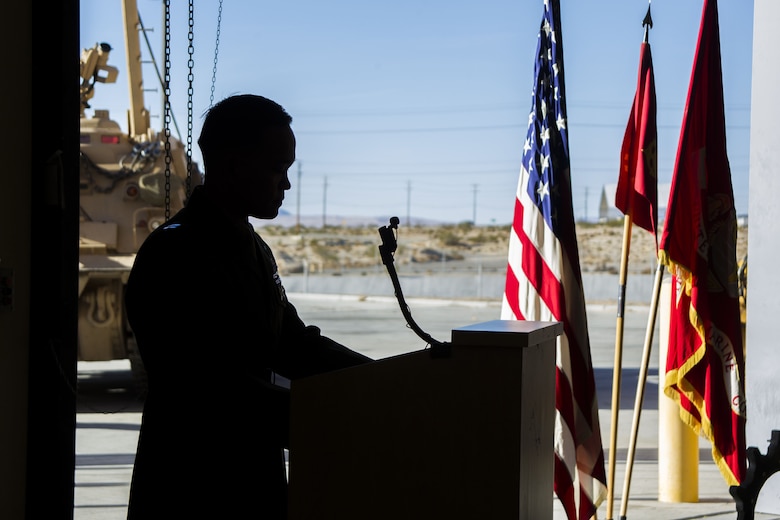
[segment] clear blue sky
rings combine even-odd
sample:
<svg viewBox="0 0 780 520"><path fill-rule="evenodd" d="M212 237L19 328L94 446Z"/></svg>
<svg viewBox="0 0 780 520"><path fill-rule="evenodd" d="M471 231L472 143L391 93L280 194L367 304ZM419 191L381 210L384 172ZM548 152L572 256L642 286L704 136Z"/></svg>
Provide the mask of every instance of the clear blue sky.
<svg viewBox="0 0 780 520"><path fill-rule="evenodd" d="M300 190L300 215L354 215L416 217L455 222L476 219L477 224L510 223L530 102L536 44L544 0L403 0L366 2L354 0L294 0L279 2L224 0L214 100L236 93L256 93L275 99L293 115L299 163L290 170L292 185L283 209L295 214ZM561 8L575 216L595 219L603 185L617 182L619 151L635 87L647 0L561 0ZM670 183L702 12L702 0L656 0L651 3L654 26L650 33L658 99L659 183ZM753 6L752 0L719 0L728 148L738 214L747 214ZM81 48L108 41L114 49L109 62L121 70L116 85L99 85L91 106L108 109L123 128L128 102L120 0L81 0ZM211 92L219 0L195 0L194 138L196 142ZM186 133L187 1L171 1L172 105L180 129ZM140 13L155 48L155 58L162 64L163 9L161 0L137 0ZM162 129L160 90L151 65L144 68L145 87L159 89L145 95L155 129Z"/></svg>

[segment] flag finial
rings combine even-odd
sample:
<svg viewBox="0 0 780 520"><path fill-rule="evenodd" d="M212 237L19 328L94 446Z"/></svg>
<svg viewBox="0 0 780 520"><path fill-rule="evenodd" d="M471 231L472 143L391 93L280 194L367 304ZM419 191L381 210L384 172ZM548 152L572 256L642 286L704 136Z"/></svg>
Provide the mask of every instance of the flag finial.
<svg viewBox="0 0 780 520"><path fill-rule="evenodd" d="M647 43L648 41L649 29L653 27L653 24L651 14L651 9L650 0L649 0L648 5L648 9L646 14L643 20L642 24L645 30L644 35L644 42Z"/></svg>

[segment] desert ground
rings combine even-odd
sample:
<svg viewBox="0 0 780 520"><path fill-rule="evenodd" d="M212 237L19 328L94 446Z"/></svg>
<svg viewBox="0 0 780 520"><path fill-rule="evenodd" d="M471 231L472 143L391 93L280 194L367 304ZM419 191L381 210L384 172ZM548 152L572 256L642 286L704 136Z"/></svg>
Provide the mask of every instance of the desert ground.
<svg viewBox="0 0 780 520"><path fill-rule="evenodd" d="M311 272L369 269L381 264L378 247L382 242L376 225L361 226L289 227L265 225L257 230L274 250L281 274L301 272L305 264ZM400 265L414 265L421 269L447 260L454 267L460 262L478 261L499 266L506 263L510 226L478 226L465 223L448 225L398 227L397 232L397 248L393 261ZM581 268L583 272L599 272L615 274L620 273L624 235L624 221L618 220L600 224L578 223L576 229ZM653 273L656 267L656 250L655 239L651 233L637 226L632 226L627 267L629 273ZM741 261L747 253L747 227L739 227L737 237L737 260Z"/></svg>

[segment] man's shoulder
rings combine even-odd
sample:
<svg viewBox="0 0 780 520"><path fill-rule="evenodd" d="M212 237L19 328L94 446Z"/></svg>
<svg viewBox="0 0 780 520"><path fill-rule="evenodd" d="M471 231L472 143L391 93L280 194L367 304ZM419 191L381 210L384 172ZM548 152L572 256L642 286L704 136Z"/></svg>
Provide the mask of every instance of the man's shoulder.
<svg viewBox="0 0 780 520"><path fill-rule="evenodd" d="M196 222L186 216L186 209L182 211L169 220L158 227L150 234L149 239L181 238L196 231L198 226Z"/></svg>
<svg viewBox="0 0 780 520"><path fill-rule="evenodd" d="M144 240L139 249L138 255L143 256L149 254L154 251L165 251L166 253L175 253L185 247L191 242L195 242L201 233L196 223L190 222L185 218L180 218L180 214L158 227Z"/></svg>

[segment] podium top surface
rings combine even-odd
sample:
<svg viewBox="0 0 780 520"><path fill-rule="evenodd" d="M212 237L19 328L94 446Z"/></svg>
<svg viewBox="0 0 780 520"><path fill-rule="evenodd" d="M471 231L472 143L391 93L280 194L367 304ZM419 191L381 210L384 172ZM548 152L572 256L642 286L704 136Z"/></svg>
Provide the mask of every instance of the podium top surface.
<svg viewBox="0 0 780 520"><path fill-rule="evenodd" d="M544 322L538 321L508 320L492 320L452 329L452 345L473 345L519 347L527 347L554 340L563 332L563 323L555 321Z"/></svg>

